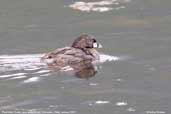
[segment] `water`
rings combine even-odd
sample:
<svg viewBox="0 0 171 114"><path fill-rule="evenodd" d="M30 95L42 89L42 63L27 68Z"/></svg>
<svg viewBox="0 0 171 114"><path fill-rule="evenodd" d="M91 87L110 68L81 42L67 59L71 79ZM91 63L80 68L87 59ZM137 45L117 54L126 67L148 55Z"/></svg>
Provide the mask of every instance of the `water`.
<svg viewBox="0 0 171 114"><path fill-rule="evenodd" d="M170 0L109 0L104 6L100 0L83 0L82 2L87 5L77 6L77 8L71 7L74 4L80 2L79 0L15 0L11 1L7 0L1 0L0 3L0 92L0 109L1 113L22 113L27 112L37 114L35 113L80 114L105 114L171 114L171 98L170 78L171 70L171 55L170 51L171 47L171 35L170 31L171 27L171 15ZM102 57L107 59L99 67L96 75L88 79L81 79L64 72L53 72L48 69L46 65L39 61L42 54L58 47L68 46L74 39L82 33L92 34L105 48L98 50L104 54ZM94 7L89 10L89 6ZM106 4L110 2L112 4ZM85 8L84 10L79 8Z"/></svg>

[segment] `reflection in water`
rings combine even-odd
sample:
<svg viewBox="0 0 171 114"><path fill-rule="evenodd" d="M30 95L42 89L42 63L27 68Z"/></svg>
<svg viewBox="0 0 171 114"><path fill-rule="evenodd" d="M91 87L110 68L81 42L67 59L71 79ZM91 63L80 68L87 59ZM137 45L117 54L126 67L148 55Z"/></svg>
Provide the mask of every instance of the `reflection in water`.
<svg viewBox="0 0 171 114"><path fill-rule="evenodd" d="M58 66L53 64L54 63L47 63L47 65L49 68L50 69L54 71L68 72L79 78L82 78L87 79L91 77L95 76L95 75L97 72L97 66L94 64L89 60L82 60L84 61L79 62L81 61L71 64L73 65L67 66L64 67L59 69L59 68Z"/></svg>
<svg viewBox="0 0 171 114"><path fill-rule="evenodd" d="M87 79L91 77L95 76L96 72L97 74L96 66L95 66L92 64L88 64L86 65L82 68L77 71L76 69L75 75L76 77L81 78Z"/></svg>

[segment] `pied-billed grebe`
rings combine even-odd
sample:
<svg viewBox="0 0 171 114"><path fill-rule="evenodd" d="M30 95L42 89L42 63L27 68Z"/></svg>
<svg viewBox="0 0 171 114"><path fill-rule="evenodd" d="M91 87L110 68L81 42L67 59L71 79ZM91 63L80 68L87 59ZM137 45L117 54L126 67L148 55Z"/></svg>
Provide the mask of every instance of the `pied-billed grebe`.
<svg viewBox="0 0 171 114"><path fill-rule="evenodd" d="M45 62L50 66L61 69L62 68L67 66L71 66L73 69L76 66L82 66L82 64L90 64L94 62L99 60L99 54L97 50L94 48L101 48L102 46L91 36L84 34L77 38L70 47L59 48L55 50L44 55L41 59Z"/></svg>

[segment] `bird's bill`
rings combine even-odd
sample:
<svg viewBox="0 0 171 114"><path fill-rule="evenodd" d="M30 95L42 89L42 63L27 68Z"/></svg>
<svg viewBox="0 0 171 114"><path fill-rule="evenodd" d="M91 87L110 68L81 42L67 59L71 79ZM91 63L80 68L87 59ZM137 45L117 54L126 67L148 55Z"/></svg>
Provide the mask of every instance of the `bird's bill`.
<svg viewBox="0 0 171 114"><path fill-rule="evenodd" d="M96 42L97 43L93 43L93 47L96 48L102 48L102 45L101 44Z"/></svg>

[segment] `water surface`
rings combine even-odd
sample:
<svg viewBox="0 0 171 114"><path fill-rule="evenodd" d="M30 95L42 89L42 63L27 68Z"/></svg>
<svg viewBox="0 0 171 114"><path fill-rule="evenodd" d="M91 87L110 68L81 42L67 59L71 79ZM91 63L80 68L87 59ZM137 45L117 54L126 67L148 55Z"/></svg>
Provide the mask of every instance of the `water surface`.
<svg viewBox="0 0 171 114"><path fill-rule="evenodd" d="M0 92L0 109L1 113L8 113L17 111L24 112L41 113L45 112L47 113L90 114L157 114L171 114L171 90L170 85L171 75L171 37L171 13L170 0L117 0L108 5L99 5L100 0L84 0L80 2L95 4L95 10L84 11L70 7L80 0L35 0L0 0ZM46 66L39 61L39 57L44 53L54 49L68 45L77 37L83 33L92 34L96 39L102 43L104 48L99 51L107 55L122 58L116 61L105 62L101 64L97 74L89 79L81 79L69 74L61 72L51 72ZM101 8L108 7L112 9L103 11L96 8Z"/></svg>

